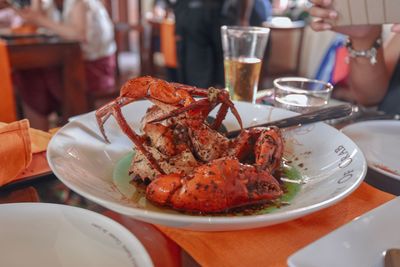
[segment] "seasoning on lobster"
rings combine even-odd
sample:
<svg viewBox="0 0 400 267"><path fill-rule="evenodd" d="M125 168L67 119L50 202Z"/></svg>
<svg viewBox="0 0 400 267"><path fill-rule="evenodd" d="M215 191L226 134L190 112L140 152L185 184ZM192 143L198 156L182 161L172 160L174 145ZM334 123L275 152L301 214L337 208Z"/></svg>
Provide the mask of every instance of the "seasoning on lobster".
<svg viewBox="0 0 400 267"><path fill-rule="evenodd" d="M114 116L119 126L135 145L136 151L131 163L130 172L134 182L146 184L146 198L156 205L167 206L177 210L204 213L226 212L234 208L267 202L278 198L283 194L280 184L273 176L274 172L280 168L283 154L283 140L279 129L275 127L244 130L240 116L226 90L213 88L203 89L165 81L147 76L130 80L121 88L120 96L96 111L96 116L100 131L107 142L104 125L110 116ZM141 135L132 130L122 115L121 108L125 105L141 99L147 99L154 104L147 111L142 120ZM228 139L218 131L229 109L239 123L242 133L234 139ZM219 107L215 120L211 125L206 120L210 112Z"/></svg>

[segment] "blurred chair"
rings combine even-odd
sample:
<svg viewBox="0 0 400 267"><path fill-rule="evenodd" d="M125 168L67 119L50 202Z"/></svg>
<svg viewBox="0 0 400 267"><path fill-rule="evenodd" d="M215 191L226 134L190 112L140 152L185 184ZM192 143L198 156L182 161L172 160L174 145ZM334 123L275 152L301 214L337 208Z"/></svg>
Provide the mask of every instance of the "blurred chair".
<svg viewBox="0 0 400 267"><path fill-rule="evenodd" d="M116 83L115 88L109 92L88 92L89 109L93 110L102 105L115 98L119 95L120 87L132 76L140 76L148 73L148 67L146 63L146 49L144 37L145 33L144 28L141 22L141 1L138 0L135 9L129 9L128 1L122 1L102 0L114 24L115 40L117 46L116 57L116 70L115 77ZM132 34L136 34L137 42L138 46L137 51L130 51L130 43L132 38ZM137 23L131 23L129 15L128 13L137 10ZM131 55L138 56L138 60L134 59ZM130 61L138 62L138 65L136 65ZM128 64L123 64L126 62L131 62Z"/></svg>
<svg viewBox="0 0 400 267"><path fill-rule="evenodd" d="M162 33L161 32L162 25L165 20L166 15L160 16L151 11L146 13L145 18L146 24L148 25L149 45L147 52L146 50L146 55L148 66L147 64L149 75L164 78L165 74L163 65L165 60L162 49L163 49Z"/></svg>
<svg viewBox="0 0 400 267"><path fill-rule="evenodd" d="M272 86L272 79L284 76L298 76L300 68L302 46L304 33L305 23L304 21L292 21L288 18L284 17L276 17L269 21L263 23L263 26L270 28L270 46L268 51L266 64L264 64L261 78L268 79L268 86Z"/></svg>
<svg viewBox="0 0 400 267"><path fill-rule="evenodd" d="M164 62L164 66L167 72L166 75L166 80L173 82L178 82L177 72L177 68L178 64L177 59L177 51L175 37L175 23L174 19L166 18L161 22L160 27L160 50L163 56Z"/></svg>
<svg viewBox="0 0 400 267"><path fill-rule="evenodd" d="M132 68L132 65L124 65L124 60L126 56L130 60L137 61L138 65L133 67L137 69L135 69L136 75L141 75L147 72L146 67L145 56L144 56L146 48L145 47L144 36L145 34L143 25L139 24L132 24L124 22L115 23L115 30L117 49L117 76L120 80L128 77L125 76L127 71L132 73L132 69L125 69L128 68ZM138 48L136 52L126 51L130 49L124 47L123 40L124 36L128 36L132 33L135 33L137 37ZM127 54L133 54L138 56L138 59L133 59ZM128 45L129 47L129 40Z"/></svg>

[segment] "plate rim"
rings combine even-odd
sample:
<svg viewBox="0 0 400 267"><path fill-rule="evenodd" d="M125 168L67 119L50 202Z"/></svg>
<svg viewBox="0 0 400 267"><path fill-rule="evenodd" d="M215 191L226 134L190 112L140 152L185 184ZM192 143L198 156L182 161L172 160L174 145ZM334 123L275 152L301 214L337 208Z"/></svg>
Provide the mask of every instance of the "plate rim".
<svg viewBox="0 0 400 267"><path fill-rule="evenodd" d="M197 224L206 224L219 226L228 224L232 226L237 226L246 223L259 223L263 221L264 225L250 227L248 228L264 227L265 223L286 222L331 206L340 201L356 190L363 181L367 172L367 163L364 155L355 142L339 130L323 122L318 122L314 125L323 125L331 128L336 131L355 146L360 154L362 165L362 170L360 175L354 183L346 190L332 198L326 200L312 205L278 213L270 213L255 215L222 217L203 215L205 216L181 214L171 214L148 210L124 205L106 200L85 192L78 187L67 181L58 173L51 160L49 160L49 165L56 177L60 180L72 190L86 198L108 208L113 207L118 207L116 212L142 220L146 219L157 220L188 224L192 223ZM92 111L76 117L76 118L69 123L63 126L53 137L50 141L47 152L47 158L51 159L51 148L57 137L65 128L70 127L76 122L96 112ZM251 106L280 110L287 112L291 112L283 109L271 106L257 104ZM234 101L234 103L240 103L249 104L251 103ZM222 231L209 229L211 230L201 230L204 231Z"/></svg>

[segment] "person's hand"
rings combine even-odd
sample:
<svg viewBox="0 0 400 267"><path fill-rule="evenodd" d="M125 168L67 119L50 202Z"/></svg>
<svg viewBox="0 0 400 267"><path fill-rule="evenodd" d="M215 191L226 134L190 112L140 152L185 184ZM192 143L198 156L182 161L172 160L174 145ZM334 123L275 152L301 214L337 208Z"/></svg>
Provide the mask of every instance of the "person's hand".
<svg viewBox="0 0 400 267"><path fill-rule="evenodd" d="M333 30L339 33L347 35L353 38L367 38L371 36L375 36L379 34L381 30L381 26L379 25L372 26L368 25L346 26L333 26L330 21L333 21L338 18L338 13L332 7L332 0L309 0L313 5L309 10L310 15L316 18L310 25L312 29L316 31ZM400 27L398 30L400 31Z"/></svg>
<svg viewBox="0 0 400 267"><path fill-rule="evenodd" d="M34 24L38 26L42 26L42 22L47 18L40 12L32 9L33 8L27 7L16 11L18 14L20 16L28 23Z"/></svg>
<svg viewBox="0 0 400 267"><path fill-rule="evenodd" d="M393 31L391 32L399 33L400 35L400 24L394 24L391 29Z"/></svg>

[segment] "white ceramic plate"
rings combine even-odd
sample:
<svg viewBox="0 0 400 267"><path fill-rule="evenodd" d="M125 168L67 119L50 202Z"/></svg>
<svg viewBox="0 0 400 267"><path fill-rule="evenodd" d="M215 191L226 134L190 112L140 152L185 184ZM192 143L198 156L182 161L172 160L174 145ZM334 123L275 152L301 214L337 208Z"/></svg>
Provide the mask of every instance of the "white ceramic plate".
<svg viewBox="0 0 400 267"><path fill-rule="evenodd" d="M348 126L342 129L342 132L353 140L360 148L364 153L367 160L368 166L378 172L395 179L400 180L400 121L392 120L380 120L376 121L368 121L356 123Z"/></svg>
<svg viewBox="0 0 400 267"><path fill-rule="evenodd" d="M288 265L291 267L317 267L321 266L328 267L344 266L363 267L383 267L385 252L391 248L400 248L400 236L399 232L400 218L400 197L389 202L357 218L320 239L305 247L288 258Z"/></svg>
<svg viewBox="0 0 400 267"><path fill-rule="evenodd" d="M192 230L211 231L218 231L244 229L266 226L294 219L329 206L337 202L355 190L363 179L366 173L366 163L363 155L355 144L347 137L335 129L323 123L317 123L290 130L285 132L286 144L285 155L300 172L306 183L302 185L296 196L290 201L290 205L284 206L268 214L241 216L198 216L182 214L165 209L148 208L142 202L143 198L136 202L128 195L130 190L125 187L135 188L127 182L124 188L113 183L113 172L118 162L132 150L132 144L126 136L121 132L114 119L110 119L104 126L112 144L106 144L100 135L93 112L82 116L77 117L60 130L52 139L48 148L48 160L51 167L56 176L71 189L89 199L112 210L147 222ZM239 102L235 105L241 115L245 126L253 125L272 120L292 116L292 112L266 106ZM150 103L146 101L139 101L125 107L123 111L127 120L134 128L138 129L140 120ZM237 129L238 125L231 113L224 122L228 129Z"/></svg>
<svg viewBox="0 0 400 267"><path fill-rule="evenodd" d="M57 266L94 267L123 266L127 267L142 266L149 267L153 266L151 259L142 245L133 234L116 222L100 214L88 210L64 205L41 203L0 204L0 265L9 267L30 266L50 267Z"/></svg>

